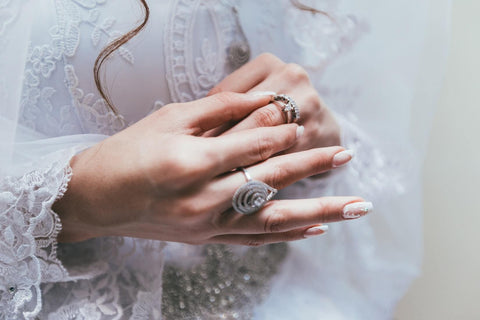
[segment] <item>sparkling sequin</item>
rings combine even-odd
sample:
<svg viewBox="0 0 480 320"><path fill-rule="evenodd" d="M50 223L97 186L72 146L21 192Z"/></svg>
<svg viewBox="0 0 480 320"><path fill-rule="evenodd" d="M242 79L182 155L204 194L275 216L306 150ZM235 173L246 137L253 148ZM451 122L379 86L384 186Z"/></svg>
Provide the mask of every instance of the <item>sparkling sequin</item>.
<svg viewBox="0 0 480 320"><path fill-rule="evenodd" d="M177 265L166 265L163 276L163 290L162 305L163 319L167 320L186 319L190 320L199 319L235 319L246 320L252 318L255 306L262 302L269 292L272 277L277 273L277 269L285 258L288 250L287 244L282 243L255 248L249 248L242 253L232 250L230 246L220 245L211 245L205 246L202 255L206 257L202 262L188 268L182 268Z"/></svg>

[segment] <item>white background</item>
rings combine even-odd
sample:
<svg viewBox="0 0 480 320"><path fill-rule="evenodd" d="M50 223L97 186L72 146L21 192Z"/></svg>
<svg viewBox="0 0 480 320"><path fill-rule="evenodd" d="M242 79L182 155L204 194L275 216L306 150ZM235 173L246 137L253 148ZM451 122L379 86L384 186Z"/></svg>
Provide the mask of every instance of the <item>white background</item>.
<svg viewBox="0 0 480 320"><path fill-rule="evenodd" d="M476 320L480 319L480 76L480 0L455 0L452 9L452 30L447 72L433 124L432 132L427 150L424 179L424 231L425 251L422 277L416 280L406 296L399 305L395 319L401 320Z"/></svg>

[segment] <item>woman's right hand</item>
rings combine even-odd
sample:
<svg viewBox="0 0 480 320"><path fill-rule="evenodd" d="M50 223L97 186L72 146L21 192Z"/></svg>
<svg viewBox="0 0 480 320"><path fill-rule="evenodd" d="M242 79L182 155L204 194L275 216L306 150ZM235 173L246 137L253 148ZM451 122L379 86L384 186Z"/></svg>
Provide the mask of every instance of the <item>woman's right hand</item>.
<svg viewBox="0 0 480 320"><path fill-rule="evenodd" d="M237 213L231 207L231 200L235 190L246 182L243 174L233 169L246 166L253 178L264 182L275 188L282 188L300 179L326 171L345 162L341 147L320 148L281 156L272 156L291 147L300 138L303 128L293 124L255 128L217 137L202 137L204 133L227 122L240 120L253 111L269 103L271 97L225 92L192 102L168 105L132 126L75 156L71 162L73 176L65 195L54 204L53 208L61 217L63 227L59 241L74 242L100 236L118 235L197 244L210 243L227 243L252 245L300 239L322 233L324 229L315 227L322 223L341 220L362 215L361 199L357 197L338 197L298 200L273 200L258 212L248 216Z"/></svg>

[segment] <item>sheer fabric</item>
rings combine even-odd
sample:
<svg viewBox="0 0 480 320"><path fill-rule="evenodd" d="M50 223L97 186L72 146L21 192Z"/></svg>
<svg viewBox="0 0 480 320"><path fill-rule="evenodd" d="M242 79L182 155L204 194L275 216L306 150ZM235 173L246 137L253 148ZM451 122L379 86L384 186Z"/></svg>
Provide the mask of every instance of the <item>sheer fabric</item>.
<svg viewBox="0 0 480 320"><path fill-rule="evenodd" d="M418 270L421 255L420 226L421 198L418 187L422 155L408 143L412 118L420 115L411 110L413 99L421 99L425 106L420 119L427 124L436 89L435 82L425 85L417 79L441 79L441 63L445 53L445 19L430 21L431 1L311 1L311 5L329 13L330 17L312 14L293 7L289 1L240 1L177 0L150 3L152 18L146 30L120 49L108 63L106 83L120 115L112 114L96 90L90 70L99 51L112 39L126 31L140 18L140 12L133 1L91 0L20 1L4 0L0 2L0 134L2 138L0 158L0 318L83 319L292 319L300 317L336 319L386 319ZM329 234L321 238L257 248L242 248L219 245L193 246L126 238L100 238L77 244L57 246L56 238L62 223L51 208L53 202L65 192L72 172L68 164L73 155L117 132L166 104L200 99L223 77L260 53L270 51L285 60L305 65L322 97L335 112L343 130L343 145L358 152L354 163L325 178L304 180L282 191L280 197L309 197L327 195L360 195L375 202L376 212L365 219L332 225ZM424 45L428 30L435 30L436 56L428 56L428 69L424 65ZM448 13L448 1L435 1L436 12Z"/></svg>

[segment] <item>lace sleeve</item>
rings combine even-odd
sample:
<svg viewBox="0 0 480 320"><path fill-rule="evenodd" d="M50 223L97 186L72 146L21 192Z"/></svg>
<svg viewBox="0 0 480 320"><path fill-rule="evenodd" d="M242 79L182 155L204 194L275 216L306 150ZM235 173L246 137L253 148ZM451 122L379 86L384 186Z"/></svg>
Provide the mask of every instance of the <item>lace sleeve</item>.
<svg viewBox="0 0 480 320"><path fill-rule="evenodd" d="M56 256L56 238L61 228L61 223L58 216L51 208L54 201L63 195L66 189L72 173L68 164L57 162L48 167L31 171L22 176L7 176L0 181L0 285L1 295L0 306L4 319L11 319L22 315L26 318L32 317L40 311L41 303L40 284L44 282L61 281L69 275Z"/></svg>

